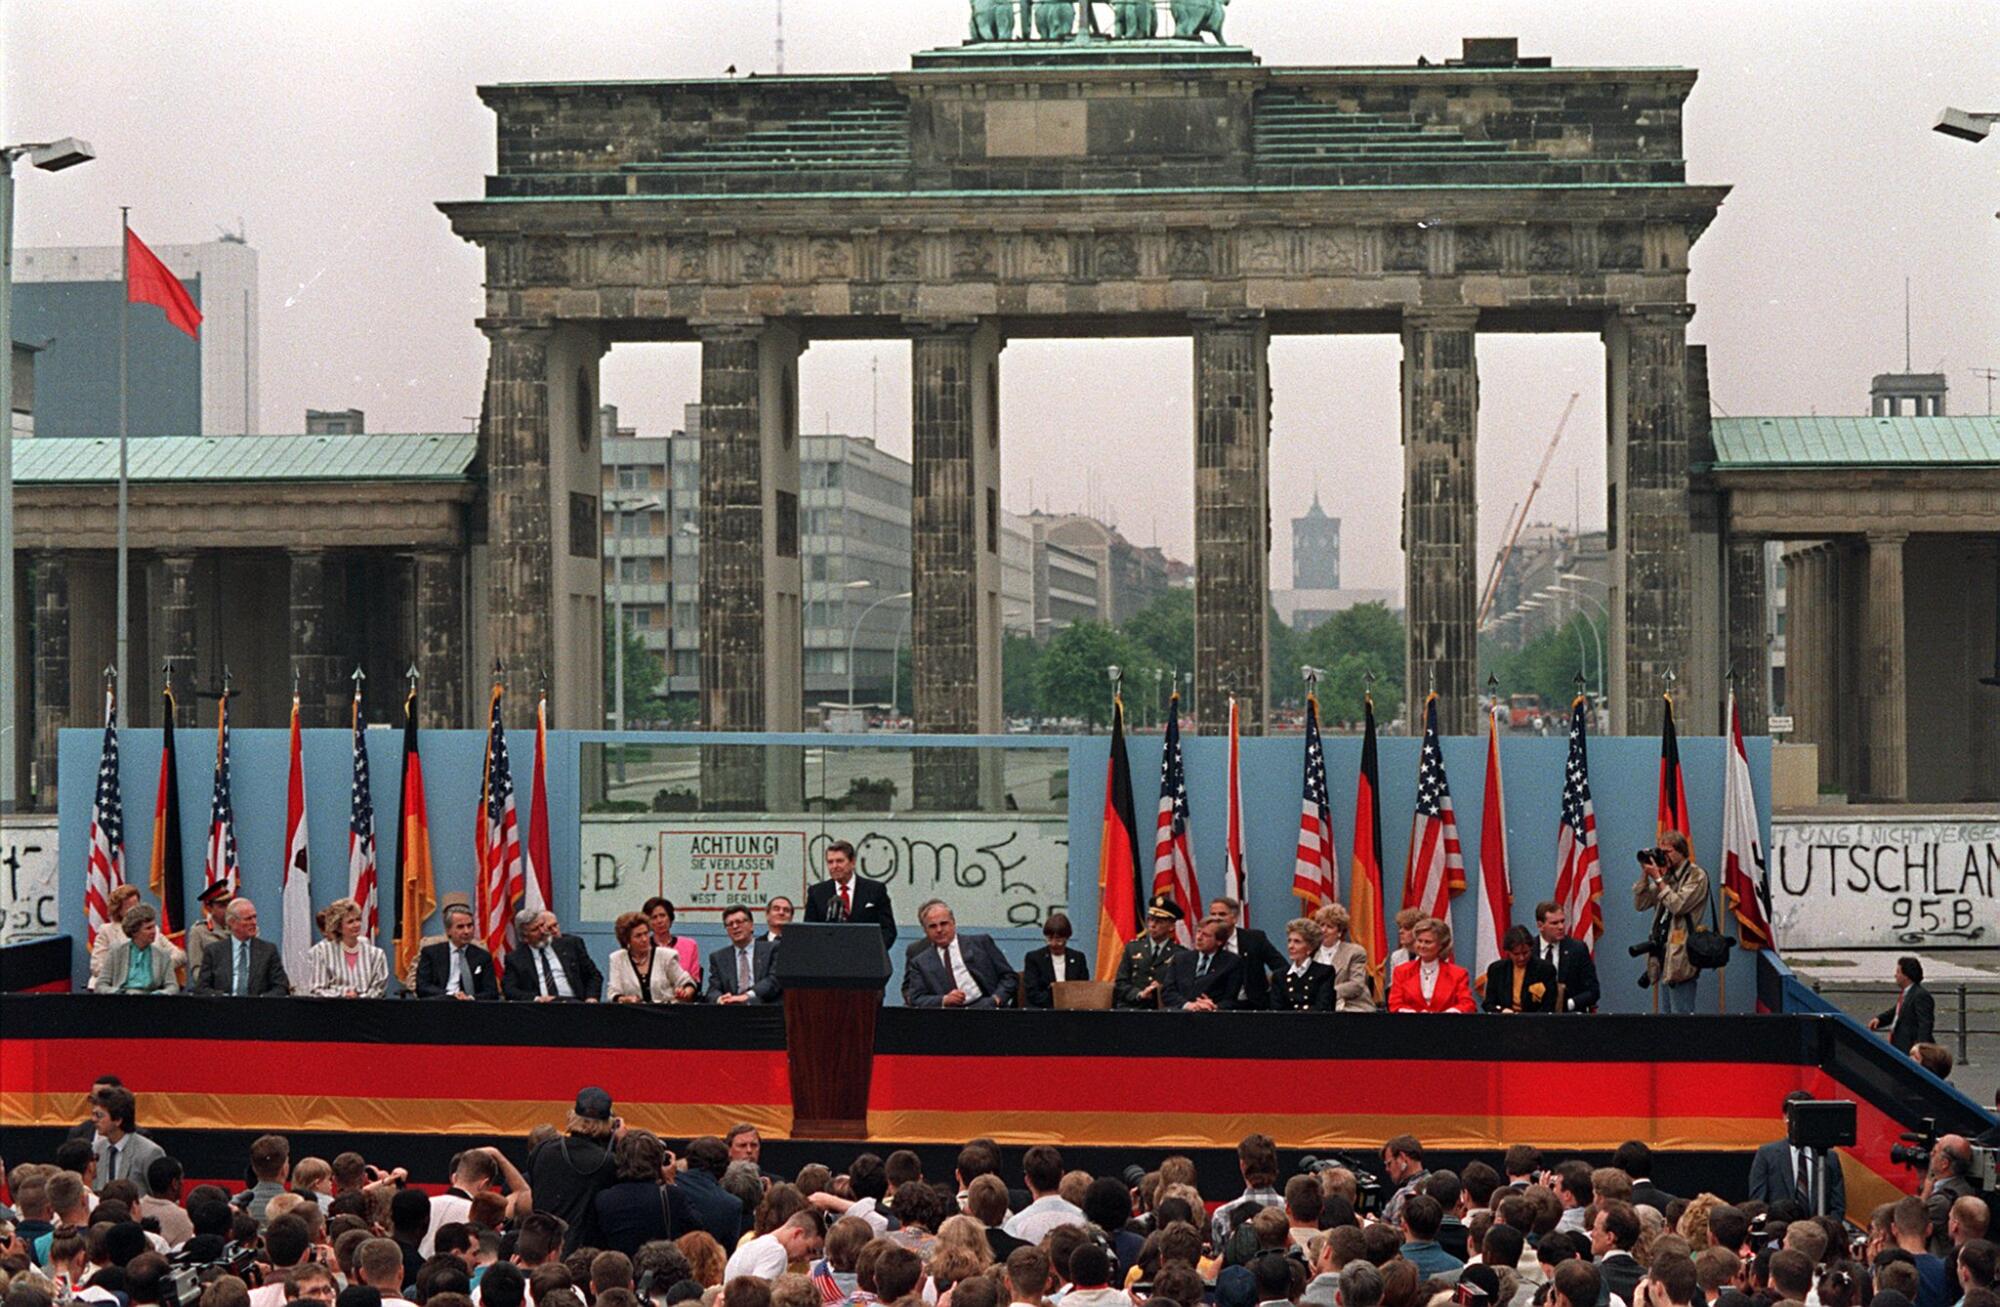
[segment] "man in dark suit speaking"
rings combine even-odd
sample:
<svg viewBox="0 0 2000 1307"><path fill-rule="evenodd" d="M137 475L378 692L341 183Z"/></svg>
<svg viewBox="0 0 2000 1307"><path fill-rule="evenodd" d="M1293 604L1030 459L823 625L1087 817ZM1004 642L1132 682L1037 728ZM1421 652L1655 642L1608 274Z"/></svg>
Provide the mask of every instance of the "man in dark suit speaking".
<svg viewBox="0 0 2000 1307"><path fill-rule="evenodd" d="M897 927L887 890L880 883L856 876L855 847L846 841L837 841L827 846L825 864L829 879L812 885L807 892L804 920L809 923L872 922L880 926L885 950L892 948L897 935Z"/></svg>
<svg viewBox="0 0 2000 1307"><path fill-rule="evenodd" d="M1020 978L989 935L958 934L952 909L941 900L930 900L919 908L919 919L929 943L907 960L903 985L904 1003L911 1007L1011 1008Z"/></svg>
<svg viewBox="0 0 2000 1307"><path fill-rule="evenodd" d="M1914 1044L1934 1042L1935 1000L1922 983L1923 971L1921 961L1912 955L1898 958L1896 970L1899 993L1896 1004L1868 1022L1870 1030L1888 1030L1891 1045L1900 1053L1908 1054Z"/></svg>
<svg viewBox="0 0 2000 1307"><path fill-rule="evenodd" d="M231 899L226 915L228 934L207 944L199 961L193 992L198 995L245 996L284 996L290 993L289 982L276 946L259 938L257 910L247 896Z"/></svg>

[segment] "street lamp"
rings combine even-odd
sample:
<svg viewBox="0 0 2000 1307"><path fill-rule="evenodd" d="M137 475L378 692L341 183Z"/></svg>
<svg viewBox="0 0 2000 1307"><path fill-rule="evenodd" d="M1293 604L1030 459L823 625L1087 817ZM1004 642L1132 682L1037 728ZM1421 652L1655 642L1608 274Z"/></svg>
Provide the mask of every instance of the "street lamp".
<svg viewBox="0 0 2000 1307"><path fill-rule="evenodd" d="M1939 133L1976 144L1985 140L1996 123L2000 123L2000 113L1986 112L1970 112L1946 106L1941 112L1932 129Z"/></svg>
<svg viewBox="0 0 2000 1307"><path fill-rule="evenodd" d="M912 592L906 591L898 594L886 596L875 601L862 611L851 628L847 657L848 686L847 703L851 710L855 704L855 661L856 643L859 628L875 609L887 603L910 600L913 596ZM849 582L845 588L860 589L873 585L868 581Z"/></svg>
<svg viewBox="0 0 2000 1307"><path fill-rule="evenodd" d="M662 505L658 496L620 500L606 497L605 506L612 516L610 559L613 573L612 588L614 611L614 731L621 733L625 730L626 720L624 701L624 645L622 553L620 543L623 515L628 512L651 512Z"/></svg>
<svg viewBox="0 0 2000 1307"><path fill-rule="evenodd" d="M1603 692L1605 672L1605 657L1602 645L1602 639L1596 623L1587 620L1586 624L1591 630L1597 653L1598 682L1600 696ZM1549 588L1557 592L1568 595L1573 599L1583 599L1588 601L1602 613L1606 612L1601 605L1584 591L1570 587L1557 585ZM1605 619L1608 623L1608 612Z"/></svg>
<svg viewBox="0 0 2000 1307"><path fill-rule="evenodd" d="M54 141L0 146L0 344L7 356L0 364L0 486L0 812L11 812L15 809L16 697L15 655L17 632L15 616L13 493L13 376L11 302L11 267L13 231L13 163L24 157L35 167L54 173L95 159L91 145L70 136Z"/></svg>

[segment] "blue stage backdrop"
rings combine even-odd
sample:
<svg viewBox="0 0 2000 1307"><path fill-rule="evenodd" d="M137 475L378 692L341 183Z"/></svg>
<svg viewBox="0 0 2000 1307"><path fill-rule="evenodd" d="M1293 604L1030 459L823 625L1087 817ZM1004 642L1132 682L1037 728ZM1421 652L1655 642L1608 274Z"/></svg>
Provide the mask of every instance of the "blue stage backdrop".
<svg viewBox="0 0 2000 1307"><path fill-rule="evenodd" d="M1591 739L1590 764L1604 874L1607 933L1596 948L1606 1011L1638 1012L1652 1005L1626 949L1645 938L1652 918L1633 909L1634 850L1653 844L1660 742L1654 737ZM1244 739L1242 757L1252 923L1278 936L1299 905L1289 892L1300 816L1302 737ZM1534 903L1553 896L1555 839L1567 740L1516 736L1501 741L1515 920L1531 925ZM279 934L288 732L268 729L232 732L233 792L245 891L259 902L267 938ZM438 893L475 892L474 849L484 732L424 731L421 746ZM923 737L922 744L1069 751L1069 914L1076 926L1075 946L1090 951L1095 929L1097 854L1109 737ZM351 734L344 728L304 732L314 903L321 906L346 892ZM549 773L554 903L567 932L585 935L600 958L615 947L608 924L575 922L579 901L579 746L620 738L602 732L551 732ZM75 940L75 975L84 977L83 887L90 808L102 729L68 729L60 740L61 928ZM1485 756L1484 737L1464 737L1443 742L1467 869L1467 889L1453 901L1458 960L1471 968ZM1188 736L1185 747L1196 861L1204 894L1219 893L1224 868L1226 740ZM1400 904L1415 793L1419 740L1385 736L1380 742L1386 900ZM1724 739L1683 736L1680 742L1697 859L1719 887ZM160 751L159 730L121 731L121 777L126 810L128 876L144 889ZM367 731L382 887L383 946L392 947L396 908L395 825L399 804L401 731ZM191 908L201 879L212 781L213 727L179 732L183 850ZM1329 736L1325 742L1342 900L1348 900L1359 737ZM1162 738L1148 734L1129 740L1147 884ZM727 743L840 747L910 747L911 736L729 735ZM1738 949L1726 973L1728 1009L1750 1011L1755 1003L1755 964ZM1769 842L1769 740L1747 740L1763 839ZM533 736L523 723L509 739L524 823ZM627 744L715 744L712 734L630 732ZM993 932L1015 960L1043 942L1033 928ZM719 925L681 923L706 953L724 940ZM896 902L903 943L916 939L915 902ZM1717 975L1701 980L1698 1011L1717 1010ZM903 948L896 948L889 1001L898 1001Z"/></svg>

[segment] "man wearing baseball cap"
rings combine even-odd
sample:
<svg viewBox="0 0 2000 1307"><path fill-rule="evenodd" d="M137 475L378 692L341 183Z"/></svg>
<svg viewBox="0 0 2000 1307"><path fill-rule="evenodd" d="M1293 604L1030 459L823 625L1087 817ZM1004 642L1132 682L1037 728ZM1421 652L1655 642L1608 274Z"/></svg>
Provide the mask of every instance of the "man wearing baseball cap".
<svg viewBox="0 0 2000 1307"><path fill-rule="evenodd" d="M527 1173L535 1210L560 1218L566 1225L563 1248L565 1256L580 1246L600 1246L594 1203L598 1193L616 1177L611 1145L624 1126L614 1114L612 1098L604 1089L593 1086L580 1090L565 1125L565 1134L539 1145L530 1155Z"/></svg>
<svg viewBox="0 0 2000 1307"><path fill-rule="evenodd" d="M1160 994L1168 962L1183 949L1174 939L1176 927L1183 915L1171 893L1160 893L1151 898L1147 909L1145 935L1125 946L1114 988L1115 1007L1131 1009L1157 1009L1160 1005Z"/></svg>

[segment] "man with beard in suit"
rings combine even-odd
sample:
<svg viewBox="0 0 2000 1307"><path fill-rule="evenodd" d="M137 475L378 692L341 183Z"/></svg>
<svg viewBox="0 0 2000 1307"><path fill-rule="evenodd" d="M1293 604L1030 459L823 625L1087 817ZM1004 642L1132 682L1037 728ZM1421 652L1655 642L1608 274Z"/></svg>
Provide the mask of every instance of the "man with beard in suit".
<svg viewBox="0 0 2000 1307"><path fill-rule="evenodd" d="M1559 1012L1590 1012L1596 1010L1600 997L1600 986L1593 958L1587 944L1568 935L1566 913L1562 906L1552 901L1543 901L1536 906L1536 919L1539 937L1535 942L1535 951L1540 958L1554 967L1562 996Z"/></svg>
<svg viewBox="0 0 2000 1307"><path fill-rule="evenodd" d="M887 890L880 883L856 876L856 856L854 846L846 841L835 841L826 848L825 864L829 879L813 885L807 891L804 919L807 923L871 922L880 926L885 950L892 948L897 936L897 926Z"/></svg>
<svg viewBox="0 0 2000 1307"><path fill-rule="evenodd" d="M560 935L555 913L526 907L515 914L515 930L521 944L507 955L501 985L506 999L513 1001L599 1001L604 980L580 938Z"/></svg>
<svg viewBox="0 0 2000 1307"><path fill-rule="evenodd" d="M1210 901L1208 916L1219 924L1219 948L1238 957L1241 963L1240 990L1236 996L1240 1006L1252 1009L1263 1009L1269 1006L1270 978L1273 972L1287 968L1287 960L1264 932L1240 925L1242 905L1234 898L1218 897Z"/></svg>
<svg viewBox="0 0 2000 1307"><path fill-rule="evenodd" d="M1218 919L1212 918L1203 922L1197 931L1194 950L1177 953L1168 963L1166 979L1162 989L1162 1006L1168 1010L1205 1011L1232 1010L1239 1006L1241 958L1223 949L1221 936L1223 928Z"/></svg>
<svg viewBox="0 0 2000 1307"><path fill-rule="evenodd" d="M919 907L919 921L928 936L928 946L912 955L906 963L903 987L905 1005L915 1007L1010 1008L1020 979L990 935L958 934L954 916L948 904L934 899Z"/></svg>

